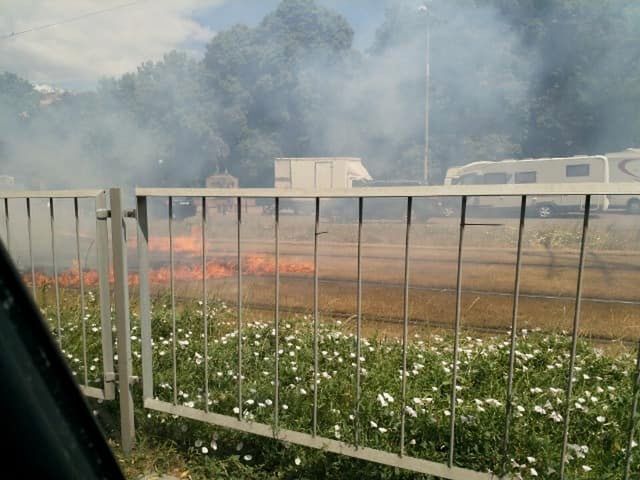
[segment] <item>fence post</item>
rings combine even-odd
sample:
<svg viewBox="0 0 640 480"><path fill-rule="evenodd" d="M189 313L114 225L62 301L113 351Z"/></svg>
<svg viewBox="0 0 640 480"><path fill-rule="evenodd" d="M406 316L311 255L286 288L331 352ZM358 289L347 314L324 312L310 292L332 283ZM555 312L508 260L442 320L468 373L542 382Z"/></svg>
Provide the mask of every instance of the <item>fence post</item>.
<svg viewBox="0 0 640 480"><path fill-rule="evenodd" d="M117 363L118 373L120 415L121 425L121 445L124 452L129 454L135 442L134 411L132 388L132 368L128 286L127 263L127 254L124 219L123 214L121 192L119 188L111 188L110 193L112 228L112 241L114 276L114 288L116 323L118 346L117 344L118 359Z"/></svg>

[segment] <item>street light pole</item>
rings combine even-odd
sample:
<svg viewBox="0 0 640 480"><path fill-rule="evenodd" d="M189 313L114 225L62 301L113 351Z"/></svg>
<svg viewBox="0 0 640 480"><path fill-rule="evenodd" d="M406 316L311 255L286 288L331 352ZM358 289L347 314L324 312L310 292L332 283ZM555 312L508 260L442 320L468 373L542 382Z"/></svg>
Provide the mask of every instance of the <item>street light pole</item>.
<svg viewBox="0 0 640 480"><path fill-rule="evenodd" d="M426 62L425 79L425 114L424 133L425 137L424 142L424 180L425 184L429 184L429 118L430 84L430 35L428 23L427 22L426 43L426 53L425 57Z"/></svg>
<svg viewBox="0 0 640 480"><path fill-rule="evenodd" d="M418 11L425 15L426 44L425 61L425 78L424 129L424 144L423 169L424 183L428 185L429 183L429 129L430 75L430 46L429 13L428 5L424 4L418 7Z"/></svg>

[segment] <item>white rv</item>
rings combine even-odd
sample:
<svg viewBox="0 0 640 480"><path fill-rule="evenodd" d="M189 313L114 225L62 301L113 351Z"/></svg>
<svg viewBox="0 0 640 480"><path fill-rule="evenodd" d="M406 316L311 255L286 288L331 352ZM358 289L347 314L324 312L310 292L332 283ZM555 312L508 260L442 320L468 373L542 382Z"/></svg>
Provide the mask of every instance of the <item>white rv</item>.
<svg viewBox="0 0 640 480"><path fill-rule="evenodd" d="M640 148L630 148L623 151L605 154L609 160L610 178L610 182L628 182L626 183L640 182ZM623 209L631 213L640 214L640 197L636 196L622 195L617 195L613 196L609 196L610 209Z"/></svg>
<svg viewBox="0 0 640 480"><path fill-rule="evenodd" d="M606 156L584 156L549 158L474 162L467 165L448 169L444 183L449 185L490 184L494 185L507 184L609 182L610 177L609 161ZM584 196L550 196L530 197L535 215L542 218L550 217L563 212L579 211L583 208ZM518 209L520 203L519 197L497 196L495 197L473 197L468 205L479 207L491 207L493 211ZM607 210L609 201L606 196L599 195L592 198L592 209Z"/></svg>
<svg viewBox="0 0 640 480"><path fill-rule="evenodd" d="M313 190L323 189L321 190L352 188L354 180L372 180L361 159L356 157L290 157L286 158L276 158L274 168L276 188L306 189Z"/></svg>
<svg viewBox="0 0 640 480"><path fill-rule="evenodd" d="M275 188L310 190L327 190L352 188L354 181L368 181L372 180L361 159L356 157L287 157L285 158L276 158L274 165L274 184ZM313 208L313 201L308 199L288 199L280 203L283 212L290 211L294 213L310 213ZM330 202L324 201L323 212L341 209L341 202L335 200Z"/></svg>

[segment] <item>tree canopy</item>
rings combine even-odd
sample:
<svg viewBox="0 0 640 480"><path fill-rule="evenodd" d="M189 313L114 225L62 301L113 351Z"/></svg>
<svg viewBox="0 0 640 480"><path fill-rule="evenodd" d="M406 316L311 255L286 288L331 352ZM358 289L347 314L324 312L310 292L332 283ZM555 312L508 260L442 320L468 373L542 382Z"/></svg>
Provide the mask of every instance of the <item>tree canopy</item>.
<svg viewBox="0 0 640 480"><path fill-rule="evenodd" d="M142 63L135 72L102 80L95 92L45 93L10 72L0 74L0 172L54 185L100 184L190 186L203 185L206 175L226 171L239 177L243 186L269 186L273 184L273 158L280 155L345 155L362 157L376 179L420 178L423 169L426 38L430 34L430 153L433 182L439 182L449 167L478 160L599 153L640 145L640 4L630 0L577 1L573 0L431 0L424 11L411 0L399 0L390 5L369 49L362 51L353 47L354 31L344 17L312 0L284 0L256 26L236 25L213 36L202 58L197 60L177 51L167 53L160 61ZM65 168L50 169L52 156Z"/></svg>

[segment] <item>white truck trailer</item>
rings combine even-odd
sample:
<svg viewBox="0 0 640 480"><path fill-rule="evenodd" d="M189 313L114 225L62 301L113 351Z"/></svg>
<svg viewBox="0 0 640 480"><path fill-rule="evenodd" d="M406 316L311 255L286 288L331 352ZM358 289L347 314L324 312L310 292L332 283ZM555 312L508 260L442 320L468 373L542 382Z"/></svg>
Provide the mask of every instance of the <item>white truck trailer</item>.
<svg viewBox="0 0 640 480"><path fill-rule="evenodd" d="M602 155L583 156L548 158L474 162L467 165L448 169L444 183L448 185L491 184L495 185L508 184L600 182L609 183L610 179L610 166L608 158ZM529 198L532 203L535 215L542 218L550 217L563 212L579 211L583 208L584 196L540 196ZM470 200L470 206L491 208L493 211L518 209L520 202L519 198L507 196L498 196L494 197L475 197ZM604 211L609 208L609 199L603 195L592 196L592 209Z"/></svg>

